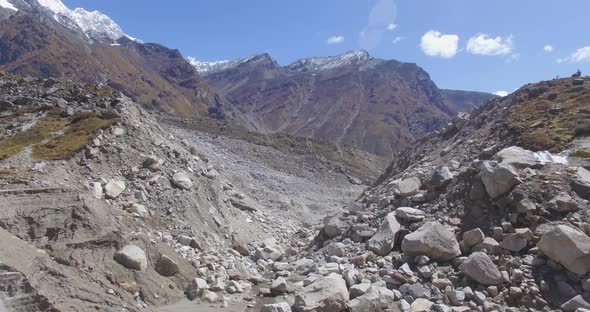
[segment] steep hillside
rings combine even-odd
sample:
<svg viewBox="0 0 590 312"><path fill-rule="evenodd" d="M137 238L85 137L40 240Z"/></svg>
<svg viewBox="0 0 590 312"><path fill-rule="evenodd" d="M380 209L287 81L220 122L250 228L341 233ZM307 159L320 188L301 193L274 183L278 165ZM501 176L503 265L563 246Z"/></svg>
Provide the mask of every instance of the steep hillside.
<svg viewBox="0 0 590 312"><path fill-rule="evenodd" d="M366 51L353 51L334 57L301 59L283 68L267 54L259 55L232 62L218 62L210 65L193 61L194 65L204 74L204 78L214 90L223 94L231 105L244 115L253 129L264 132L283 132L295 135L359 147L364 150L384 156L403 149L416 139L443 126L459 111L467 110L485 97L474 97L465 91L462 96L446 97L430 79L427 73L414 64L374 59Z"/></svg>
<svg viewBox="0 0 590 312"><path fill-rule="evenodd" d="M447 127L422 139L394 160L383 176L356 201L334 216L327 218L306 255L300 255L300 259L338 259L339 263L354 263L344 268L341 275L333 275L329 278L333 285L340 285L337 293L350 294L349 298L338 297L338 303L354 311L410 310L415 311L481 310L485 311L540 310L556 309L570 311L589 306L590 248L590 171L579 148L588 146L588 119L590 78L554 80L527 85L507 97L495 99L465 115L457 118ZM542 130L554 153L546 151L528 133ZM312 293L323 292L309 285L303 291L302 298L312 298ZM295 300L295 310L309 307L308 302ZM319 262L320 268L330 266ZM329 292L327 285L322 291Z"/></svg>
<svg viewBox="0 0 590 312"><path fill-rule="evenodd" d="M66 11L67 15L54 13L66 9L60 1L49 1L59 4L58 9L49 10L40 4L48 1L28 0L16 3L19 11L0 21L0 70L11 73L106 84L119 90L147 108L160 110L187 116L192 115L206 116L210 113L216 117L225 117L221 98L212 93L196 71L181 55L179 51L170 49L157 44L146 44L125 35L118 28L114 31L106 26L115 27L110 24L103 27L110 31L104 34L96 23L82 20L81 26L71 27L72 20L82 18L78 15L72 15L74 11ZM7 13L15 11L0 8Z"/></svg>
<svg viewBox="0 0 590 312"><path fill-rule="evenodd" d="M474 108L496 97L495 95L488 93L483 92L465 91L458 90L440 89L449 106L455 107L455 110L463 112L470 112Z"/></svg>

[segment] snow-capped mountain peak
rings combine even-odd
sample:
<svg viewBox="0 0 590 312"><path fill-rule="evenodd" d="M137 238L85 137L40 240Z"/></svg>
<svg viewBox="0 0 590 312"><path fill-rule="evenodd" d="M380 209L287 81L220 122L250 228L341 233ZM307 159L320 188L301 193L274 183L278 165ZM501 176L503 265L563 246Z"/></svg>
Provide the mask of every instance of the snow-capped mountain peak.
<svg viewBox="0 0 590 312"><path fill-rule="evenodd" d="M309 72L321 71L335 68L346 65L357 65L370 66L377 61L371 57L367 51L363 50L356 50L354 51L350 51L340 55L327 57L315 57L300 59L287 66L290 69L298 71L311 71Z"/></svg>
<svg viewBox="0 0 590 312"><path fill-rule="evenodd" d="M127 37L132 40L137 40L125 34L121 28L108 16L100 12L96 11L90 12L82 8L78 8L71 10L65 6L61 0L36 0L40 6L52 13L56 21L69 28L79 30L90 39L103 42L114 42L122 37ZM0 0L1 1L10 1L8 0Z"/></svg>

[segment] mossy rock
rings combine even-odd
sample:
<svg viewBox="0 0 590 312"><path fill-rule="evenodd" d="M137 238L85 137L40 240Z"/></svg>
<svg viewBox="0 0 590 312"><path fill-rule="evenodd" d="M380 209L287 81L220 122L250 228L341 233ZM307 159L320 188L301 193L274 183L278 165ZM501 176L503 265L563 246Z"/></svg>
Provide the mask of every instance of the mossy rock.
<svg viewBox="0 0 590 312"><path fill-rule="evenodd" d="M33 147L32 155L34 158L41 159L55 160L60 159L68 159L72 157L86 146L89 142L97 136L100 130L112 126L118 119L114 118L110 119L99 116L91 112L90 114L76 115L69 126L62 134L52 138L47 142Z"/></svg>
<svg viewBox="0 0 590 312"><path fill-rule="evenodd" d="M88 142L96 137L101 129L104 129L109 127L119 120L116 116L102 116L92 112L78 113L69 118L59 117L55 117L57 114L49 114L40 120L33 126L29 129L0 140L0 161L17 154L29 146L33 146L32 153L32 157L39 159L55 160L60 159L68 159L72 157L86 146Z"/></svg>

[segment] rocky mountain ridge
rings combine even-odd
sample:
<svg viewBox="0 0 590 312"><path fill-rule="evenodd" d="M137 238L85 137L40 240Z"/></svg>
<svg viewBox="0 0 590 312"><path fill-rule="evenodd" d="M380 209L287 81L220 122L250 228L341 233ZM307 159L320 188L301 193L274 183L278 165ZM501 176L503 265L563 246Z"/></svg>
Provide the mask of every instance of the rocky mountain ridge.
<svg viewBox="0 0 590 312"><path fill-rule="evenodd" d="M203 78L213 89L225 97L227 104L241 114L247 126L254 130L266 133L275 133L279 132L357 147L382 156L390 157L393 153L403 149L416 139L443 126L459 111L466 110L494 96L480 93L458 92L440 91L426 72L414 64L375 59L365 51L351 51L338 56L301 59L287 66L281 66L267 53L231 62L225 61L208 67L202 63L197 63L197 68L207 68Z"/></svg>

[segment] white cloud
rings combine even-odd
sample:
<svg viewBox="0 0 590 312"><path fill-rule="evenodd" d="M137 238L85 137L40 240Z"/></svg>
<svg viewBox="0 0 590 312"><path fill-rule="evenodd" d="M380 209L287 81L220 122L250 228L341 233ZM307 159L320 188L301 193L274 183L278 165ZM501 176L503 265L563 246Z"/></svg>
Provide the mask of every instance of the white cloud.
<svg viewBox="0 0 590 312"><path fill-rule="evenodd" d="M431 30L422 36L420 46L422 50L426 55L431 56L437 56L443 58L451 58L455 56L458 51L458 47L459 37L454 34L443 34L435 30Z"/></svg>
<svg viewBox="0 0 590 312"><path fill-rule="evenodd" d="M549 45L545 45L543 49L545 52L549 53L554 51L554 50L553 46Z"/></svg>
<svg viewBox="0 0 590 312"><path fill-rule="evenodd" d="M477 34L469 39L467 45L467 51L473 54L478 55L494 56L501 55L507 55L511 53L513 49L512 35L508 36L507 38L503 38L499 36L493 38L485 34Z"/></svg>
<svg viewBox="0 0 590 312"><path fill-rule="evenodd" d="M344 37L339 35L335 36L333 36L329 37L326 41L326 43L330 45L343 43L344 41Z"/></svg>
<svg viewBox="0 0 590 312"><path fill-rule="evenodd" d="M509 93L508 91L500 90L501 91L496 91L494 94L498 96L503 97L507 96Z"/></svg>
<svg viewBox="0 0 590 312"><path fill-rule="evenodd" d="M579 63L586 62L590 61L590 46L586 46L578 49L573 53L569 56L565 58L557 59L557 63L571 62L569 63Z"/></svg>
<svg viewBox="0 0 590 312"><path fill-rule="evenodd" d="M399 37L395 37L392 41L393 44L397 44L398 43L404 39L404 37L397 36Z"/></svg>
<svg viewBox="0 0 590 312"><path fill-rule="evenodd" d="M398 26L398 25L394 23L391 23L387 25L386 29L390 31L391 31L395 30Z"/></svg>

